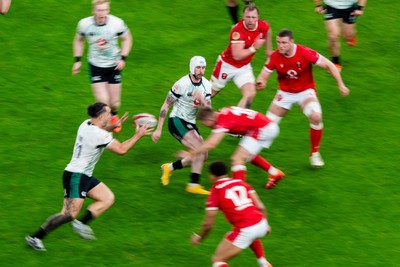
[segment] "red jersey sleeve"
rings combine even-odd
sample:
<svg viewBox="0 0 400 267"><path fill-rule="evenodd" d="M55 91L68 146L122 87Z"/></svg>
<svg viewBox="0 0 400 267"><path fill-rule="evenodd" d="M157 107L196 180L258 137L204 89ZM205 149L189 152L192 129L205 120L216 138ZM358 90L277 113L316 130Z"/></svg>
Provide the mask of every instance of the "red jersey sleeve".
<svg viewBox="0 0 400 267"><path fill-rule="evenodd" d="M272 72L276 67L275 66L277 59L278 54L279 52L277 50L273 52L267 61L264 67L265 67L265 68L268 72Z"/></svg>
<svg viewBox="0 0 400 267"><path fill-rule="evenodd" d="M315 64L317 63L320 58L320 54L314 50L310 48L302 46L303 51L303 55L310 63Z"/></svg>

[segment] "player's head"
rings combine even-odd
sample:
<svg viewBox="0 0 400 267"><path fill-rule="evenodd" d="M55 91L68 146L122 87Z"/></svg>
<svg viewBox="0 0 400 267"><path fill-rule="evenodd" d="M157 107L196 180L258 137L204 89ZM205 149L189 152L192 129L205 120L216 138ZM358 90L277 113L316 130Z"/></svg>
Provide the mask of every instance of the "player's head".
<svg viewBox="0 0 400 267"><path fill-rule="evenodd" d="M109 106L104 103L100 102L96 102L88 107L88 114L91 118L91 122L95 124L100 127L104 128L108 125L110 124L111 114L111 110Z"/></svg>
<svg viewBox="0 0 400 267"><path fill-rule="evenodd" d="M108 3L109 5L110 1L111 0L92 0L92 6L94 7L98 5L105 4L103 3Z"/></svg>
<svg viewBox="0 0 400 267"><path fill-rule="evenodd" d="M288 29L284 29L280 30L276 38L276 40L279 52L280 53L288 56L292 53L294 42L293 36L292 32Z"/></svg>
<svg viewBox="0 0 400 267"><path fill-rule="evenodd" d="M97 118L105 112L107 111L107 107L109 110L109 107L104 103L100 102L96 102L88 107L88 115L93 118Z"/></svg>
<svg viewBox="0 0 400 267"><path fill-rule="evenodd" d="M280 30L277 36L280 37L287 37L291 40L293 40L293 34L291 30L287 29L284 29Z"/></svg>
<svg viewBox="0 0 400 267"><path fill-rule="evenodd" d="M257 22L259 18L259 11L257 7L252 3L246 5L243 10L243 18L245 26L250 30L252 30L256 29L257 25Z"/></svg>
<svg viewBox="0 0 400 267"><path fill-rule="evenodd" d="M215 125L216 121L216 114L214 110L211 109L213 108L207 107L201 107L198 111L197 116L197 120L199 120L203 125L208 127L212 127Z"/></svg>
<svg viewBox="0 0 400 267"><path fill-rule="evenodd" d="M210 176L220 177L227 176L227 171L228 173L227 167L225 163L221 161L213 161L209 166L209 172Z"/></svg>
<svg viewBox="0 0 400 267"><path fill-rule="evenodd" d="M196 75L196 68L200 68L205 69L206 65L206 61L204 57L200 56L195 56L191 58L189 66L190 68L190 73L194 75ZM204 75L204 72L203 73Z"/></svg>
<svg viewBox="0 0 400 267"><path fill-rule="evenodd" d="M94 0L92 1L93 11L94 16L97 24L101 25L106 23L107 15L109 14L110 10L110 1L108 0Z"/></svg>

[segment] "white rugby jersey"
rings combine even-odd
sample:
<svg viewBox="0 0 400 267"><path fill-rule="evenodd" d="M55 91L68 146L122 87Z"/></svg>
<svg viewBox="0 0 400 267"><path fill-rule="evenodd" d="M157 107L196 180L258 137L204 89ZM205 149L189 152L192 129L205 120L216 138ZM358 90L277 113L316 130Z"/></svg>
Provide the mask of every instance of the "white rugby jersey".
<svg viewBox="0 0 400 267"><path fill-rule="evenodd" d="M355 4L358 3L358 0L324 0L324 2L325 4L337 9L346 9L351 7Z"/></svg>
<svg viewBox="0 0 400 267"><path fill-rule="evenodd" d="M113 15L108 15L107 17L106 24L102 25L98 25L96 24L93 16L85 18L79 21L77 29L77 33L82 36L86 37L89 44L88 62L95 66L104 68L116 66L117 63L120 59L120 49L118 45L118 38L126 34L129 30L123 20Z"/></svg>
<svg viewBox="0 0 400 267"><path fill-rule="evenodd" d="M171 95L177 100L174 104L173 108L170 114L170 117L178 117L188 122L195 124L197 111L200 106L200 101L195 98L196 91L200 92L204 99L208 101L211 97L211 83L205 78L203 76L201 82L197 83L193 83L190 78L189 74L180 79L174 84L169 93Z"/></svg>
<svg viewBox="0 0 400 267"><path fill-rule="evenodd" d="M83 121L78 130L74 148L72 158L70 162L65 169L66 171L86 174L91 177L95 166L103 152L106 147L111 144L114 140L112 133L102 129L95 125L90 122L90 119Z"/></svg>

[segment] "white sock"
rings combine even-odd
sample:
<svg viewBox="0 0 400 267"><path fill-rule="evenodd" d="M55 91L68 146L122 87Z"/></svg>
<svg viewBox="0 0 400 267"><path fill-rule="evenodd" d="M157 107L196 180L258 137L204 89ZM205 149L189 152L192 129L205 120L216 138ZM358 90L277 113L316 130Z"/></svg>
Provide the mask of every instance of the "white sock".
<svg viewBox="0 0 400 267"><path fill-rule="evenodd" d="M272 175L274 175L278 174L278 172L276 168L272 166L268 169L268 173Z"/></svg>
<svg viewBox="0 0 400 267"><path fill-rule="evenodd" d="M263 257L259 258L257 260L260 267L267 267L267 263L268 263L266 259Z"/></svg>

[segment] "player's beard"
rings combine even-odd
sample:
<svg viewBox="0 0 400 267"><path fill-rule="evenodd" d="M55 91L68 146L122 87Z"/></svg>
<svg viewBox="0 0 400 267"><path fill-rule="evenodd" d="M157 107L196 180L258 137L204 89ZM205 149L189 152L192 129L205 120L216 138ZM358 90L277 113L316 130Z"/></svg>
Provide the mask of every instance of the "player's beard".
<svg viewBox="0 0 400 267"><path fill-rule="evenodd" d="M197 74L195 75L194 75L196 79L197 80L201 80L203 76L203 74Z"/></svg>

